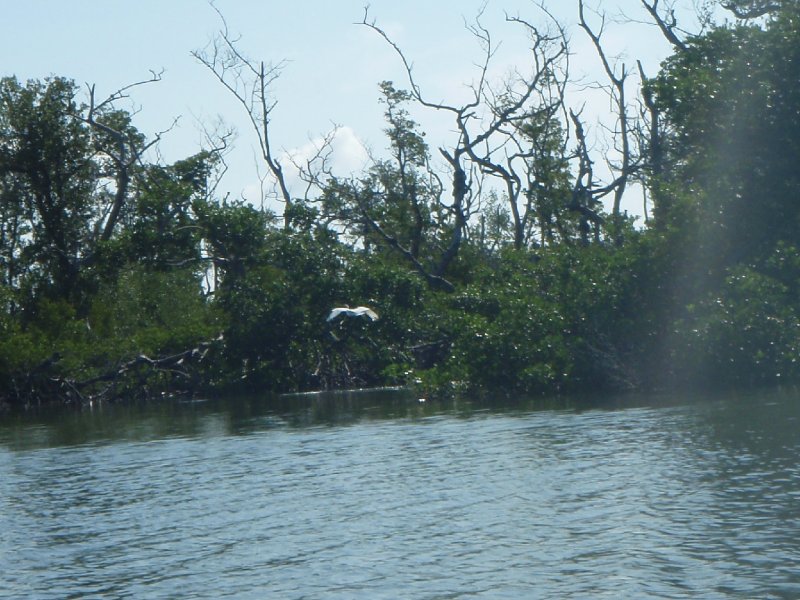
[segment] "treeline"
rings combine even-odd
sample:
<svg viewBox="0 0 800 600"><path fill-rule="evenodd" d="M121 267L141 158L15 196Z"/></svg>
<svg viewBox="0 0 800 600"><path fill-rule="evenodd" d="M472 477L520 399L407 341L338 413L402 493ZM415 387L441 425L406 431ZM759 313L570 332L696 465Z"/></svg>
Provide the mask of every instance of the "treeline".
<svg viewBox="0 0 800 600"><path fill-rule="evenodd" d="M251 118L285 214L277 215L219 194L225 140L169 166L146 160L160 136L147 140L119 104L141 81L100 100L64 77L38 81L0 80L0 403L81 402L212 391L292 391L361 385L416 384L436 393L472 389L522 393L763 384L800 379L800 7L796 1L740 1L723 3L734 21L684 38L674 22L643 0L675 51L649 79L640 67L634 102L629 69L606 59L601 35L578 2L581 25L596 47L616 121L607 181L601 181L581 113L569 109L566 35L556 23L542 30L521 19L512 19L533 41L530 75L493 85L481 76L473 99L461 105L429 100L408 70L407 86L384 81L379 88L386 119L387 153L358 175L341 177L330 168L331 134L314 159L296 167L305 184L303 197L290 194L285 167L270 149L271 86L281 69L246 59L224 25L219 37L194 55L240 100ZM453 118L453 143L431 150L411 113L415 110L438 111ZM620 206L633 187L642 187L653 209L644 227L636 227ZM381 318L325 321L332 307L369 305ZM493 50L488 33L478 24L472 29L486 51L485 76ZM411 64L384 31L365 15L363 23Z"/></svg>

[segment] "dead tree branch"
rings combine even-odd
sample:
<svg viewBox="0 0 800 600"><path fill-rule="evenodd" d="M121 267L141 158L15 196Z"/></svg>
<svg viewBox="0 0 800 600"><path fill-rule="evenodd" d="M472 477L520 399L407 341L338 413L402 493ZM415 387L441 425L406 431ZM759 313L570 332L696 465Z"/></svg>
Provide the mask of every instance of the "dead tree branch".
<svg viewBox="0 0 800 600"><path fill-rule="evenodd" d="M674 7L671 6L666 9L666 15L659 14L659 0L653 0L650 4L645 0L641 0L644 8L649 13L664 36L675 48L682 51L686 49L686 45L677 33L678 29L676 16Z"/></svg>
<svg viewBox="0 0 800 600"><path fill-rule="evenodd" d="M482 50L482 58L477 65L476 83L471 86L473 96L462 104L428 100L417 81L412 63L394 40L369 17L367 8L360 24L369 28L381 37L399 57L404 67L411 95L420 106L449 114L455 122L456 140L450 147L440 147L439 151L449 167L451 200L445 207L452 224L450 240L444 249L434 273L441 276L455 257L466 232L469 217L480 200L477 190L472 188L473 171L496 178L504 185L514 221L515 244L523 246L530 216L519 206L525 183L530 178L521 174L529 170L525 165L532 157L531 150L517 145L514 139L520 127L538 115L552 116L562 109L568 56L565 32L558 24L556 34L543 31L520 18L507 16L507 22L524 27L531 40L532 73L525 75L517 74L496 91L488 83L489 68L496 49L490 31L481 24L481 13L468 28Z"/></svg>
<svg viewBox="0 0 800 600"><path fill-rule="evenodd" d="M579 24L591 40L601 61L605 73L609 82L609 94L616 108L617 127L613 133L615 138L619 143L620 162L616 166L608 164L616 173L615 179L608 187L608 191L613 191L612 217L616 226L620 224L621 213L621 202L626 190L628 181L635 168L632 160L630 140L630 128L625 85L628 74L624 62L617 75L617 69L611 65L601 42L605 21L603 15L600 15L601 23L597 32L587 22L583 0L579 0ZM604 190L589 190L596 197L608 192ZM621 243L620 232L615 230L614 234L616 243Z"/></svg>
<svg viewBox="0 0 800 600"><path fill-rule="evenodd" d="M104 216L105 222L102 226L102 232L99 237L100 241L108 241L112 235L126 201L134 166L148 150L160 142L162 136L175 126L177 119L166 129L156 134L153 139L146 143L131 129L126 130L113 124L110 119L104 118L113 108L114 103L128 97L128 93L131 89L160 81L163 72L152 72L151 78L129 84L115 91L101 102L97 103L95 85L87 85L89 92L89 105L87 115L78 117L86 123L97 133L108 138L109 144L100 142L101 150L110 158L115 170L115 187L114 198ZM96 230L100 230L99 222Z"/></svg>
<svg viewBox="0 0 800 600"><path fill-rule="evenodd" d="M275 182L278 198L284 205L284 228L290 229L293 202L282 165L275 154L272 145L270 124L277 101L273 99L272 88L287 64L285 60L274 64L248 58L239 48L239 38L233 36L221 11L212 3L212 7L218 15L221 22L221 27L218 33L204 49L191 51L192 56L207 68L244 109L251 125L257 136L261 156Z"/></svg>
<svg viewBox="0 0 800 600"><path fill-rule="evenodd" d="M305 185L303 199L308 202L312 200L312 191L318 191L324 189L328 180L332 177L332 169L330 163L334 153L333 147L335 140L341 129L339 125L334 124L332 129L318 140L309 140L315 149L310 156L297 156L287 153L288 159L297 172L300 179Z"/></svg>
<svg viewBox="0 0 800 600"><path fill-rule="evenodd" d="M576 151L578 162L578 170L573 187L571 200L569 208L579 215L579 227L582 243L588 244L590 231L594 230L595 241L599 241L600 233L599 226L604 222L596 209L599 202L596 192L593 171L593 161L591 160L583 124L580 118L580 114L570 110L570 117L573 122L576 138L578 143Z"/></svg>
<svg viewBox="0 0 800 600"><path fill-rule="evenodd" d="M77 396L78 400L84 403L91 401L103 401L113 399L113 390L131 376L143 370L152 374L163 374L173 378L178 378L189 383L193 378L190 368L190 364L198 364L202 362L212 348L222 343L223 338L220 334L217 338L199 343L197 346L178 353L156 358L151 358L145 355L140 355L119 365L113 369L101 374L85 380L78 381L66 378L59 379L58 383L63 387L71 392L70 396ZM107 384L102 387L97 384Z"/></svg>

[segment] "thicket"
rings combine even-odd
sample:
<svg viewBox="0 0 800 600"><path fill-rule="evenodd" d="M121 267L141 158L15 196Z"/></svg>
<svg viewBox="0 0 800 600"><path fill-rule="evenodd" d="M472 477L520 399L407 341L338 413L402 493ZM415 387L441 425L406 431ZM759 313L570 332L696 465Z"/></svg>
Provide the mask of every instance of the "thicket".
<svg viewBox="0 0 800 600"><path fill-rule="evenodd" d="M607 68L609 93L617 108L619 160L612 164L613 181L603 185L594 173L580 115L565 109L564 32L548 36L520 20L542 53L530 80L477 90L475 101L462 106L428 102L409 71L408 91L388 81L379 86L386 117L387 154L357 176L339 177L329 169L323 147L316 167L300 169L308 184L305 197L283 196L284 216L219 197L216 175L224 158L219 146L166 166L144 159L159 136L149 140L134 127L133 115L116 107L130 87L100 101L63 77L23 83L12 77L0 80L0 403L83 402L168 394L242 390L265 392L412 383L434 393L481 389L512 394L700 386L759 385L800 379L800 9L796 3L728 2L737 20L680 40L666 19L658 21L676 49L654 78L641 77L641 111L632 111L624 96L625 71L607 66L599 38L580 14ZM413 107L450 113L458 133L456 142L432 152L410 111ZM610 198L620 197L633 183L644 187L654 209L646 224L636 227ZM326 320L332 307L371 306L381 318ZM278 184L284 184L282 168L263 138L264 157ZM272 76L262 68L254 72L254 91L267 95ZM227 74L200 52L196 56L225 83ZM362 24L392 42L367 16ZM239 54L239 69L254 65Z"/></svg>

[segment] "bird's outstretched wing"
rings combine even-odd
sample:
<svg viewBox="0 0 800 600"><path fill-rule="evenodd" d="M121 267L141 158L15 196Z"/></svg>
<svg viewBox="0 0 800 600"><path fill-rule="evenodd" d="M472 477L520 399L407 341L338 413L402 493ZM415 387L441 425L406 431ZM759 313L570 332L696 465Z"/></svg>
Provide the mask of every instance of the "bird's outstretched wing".
<svg viewBox="0 0 800 600"><path fill-rule="evenodd" d="M349 308L333 308L325 321L329 322L337 319L340 315L345 314L349 314L350 310Z"/></svg>
<svg viewBox="0 0 800 600"><path fill-rule="evenodd" d="M379 319L379 317L377 313L368 307L363 306L359 306L352 310L359 316L367 316L370 320L375 321Z"/></svg>
<svg viewBox="0 0 800 600"><path fill-rule="evenodd" d="M341 316L354 317L366 317L373 321L380 319L378 315L375 311L368 307L360 306L352 309L348 307L340 307L332 309L326 320L328 322L335 320Z"/></svg>

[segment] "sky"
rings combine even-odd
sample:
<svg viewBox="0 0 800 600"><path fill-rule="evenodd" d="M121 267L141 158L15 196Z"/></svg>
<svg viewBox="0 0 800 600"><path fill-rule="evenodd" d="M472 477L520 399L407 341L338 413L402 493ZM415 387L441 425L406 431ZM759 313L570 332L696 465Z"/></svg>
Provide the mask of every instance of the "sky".
<svg viewBox="0 0 800 600"><path fill-rule="evenodd" d="M4 18L0 27L0 76L14 75L22 81L55 75L70 78L84 86L93 85L101 98L130 83L149 78L151 70L164 73L160 82L136 88L118 107L138 111L133 123L149 137L170 127L177 117L178 124L163 136L159 149L162 159L171 163L201 150L204 130L219 122L237 130L234 150L227 156L228 170L217 191L258 203L260 192L256 139L239 104L190 53L205 46L222 25L218 15L206 0L25 0L0 0ZM388 79L405 86L405 73L397 54L369 28L355 24L363 19L365 0L217 0L215 5L225 17L230 31L240 36L239 47L249 57L269 63L287 62L274 86L275 100L271 139L280 154L304 155L335 125L339 126L335 167L343 173L361 168L369 152L380 154L386 146L378 83ZM505 14L517 15L542 27L549 21L532 0L371 0L369 14L403 49L425 94L431 99L459 103L478 74L475 64L482 59L481 50L465 27L485 5L481 19L500 47L490 67L490 77L498 79L527 64L527 38L521 28L505 21ZM653 25L615 22L623 13L631 20L647 19L639 0L606 0L607 28L603 39L609 54L633 67L640 58L649 74L655 73L661 60L669 54L669 47ZM593 120L607 118L608 102L602 94L585 90L586 84L603 79L601 66L586 35L575 26L578 0L544 0L546 8L566 26L570 40L572 74L582 83L573 90L575 106L586 104L590 128L599 134L603 129ZM430 111L413 109L412 114L426 132L426 139L433 148L455 142L451 121ZM635 214L641 214L641 198L631 198L625 207ZM300 193L299 183L292 178L295 193Z"/></svg>

